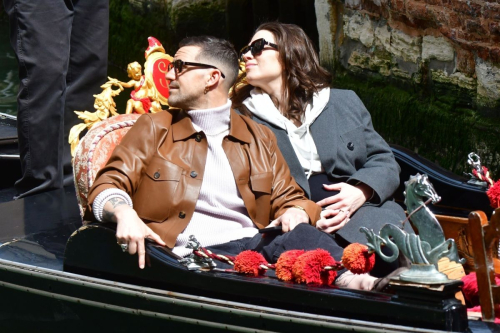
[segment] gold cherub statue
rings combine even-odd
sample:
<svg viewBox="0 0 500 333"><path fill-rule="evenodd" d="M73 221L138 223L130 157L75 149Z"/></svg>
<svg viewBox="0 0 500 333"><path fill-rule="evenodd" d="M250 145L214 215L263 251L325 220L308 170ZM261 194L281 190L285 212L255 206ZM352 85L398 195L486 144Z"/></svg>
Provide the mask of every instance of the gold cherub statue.
<svg viewBox="0 0 500 333"><path fill-rule="evenodd" d="M142 66L137 62L128 63L127 70L128 75L131 80L127 82L118 82L125 88L135 88L130 94L131 98L127 101L125 114L137 113L142 114L149 112L154 113L162 111L161 104L156 100L155 100L151 93L151 82L145 78L145 75L142 75Z"/></svg>
<svg viewBox="0 0 500 333"><path fill-rule="evenodd" d="M73 111L85 122L72 127L69 134L69 142L71 146L71 153L73 157L80 140L80 133L86 129L91 129L94 125L107 118L111 115L114 116L119 115L116 111L116 105L113 98L126 88L132 88L131 97L127 102L125 113L128 114L135 112L141 114L149 112L155 113L162 111L162 105L168 106L168 83L165 77L169 64L172 60L171 56L165 53L165 50L160 42L152 36L148 38L149 45L145 52L144 75L142 73L142 66L137 62L128 63L127 72L131 80L127 82L122 82L116 79L108 77L109 80L100 87L104 90L99 94L93 96L96 98L94 104L95 112L83 111ZM119 87L113 91L113 86Z"/></svg>

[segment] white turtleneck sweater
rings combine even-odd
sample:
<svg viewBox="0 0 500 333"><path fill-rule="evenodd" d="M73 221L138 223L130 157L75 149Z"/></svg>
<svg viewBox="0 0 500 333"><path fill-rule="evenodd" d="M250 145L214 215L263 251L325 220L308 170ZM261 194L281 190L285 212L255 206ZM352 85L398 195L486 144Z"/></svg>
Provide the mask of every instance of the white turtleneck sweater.
<svg viewBox="0 0 500 333"><path fill-rule="evenodd" d="M222 146L222 140L229 133L231 101L228 101L224 106L212 109L196 110L189 111L187 115L191 117L194 128L205 133L208 143L208 149L204 176L194 214L186 229L178 237L173 252L182 257L192 252L185 247L190 235L194 235L203 246L212 246L247 237L252 237L257 233L257 229L249 217L241 196L237 188L229 162Z"/></svg>

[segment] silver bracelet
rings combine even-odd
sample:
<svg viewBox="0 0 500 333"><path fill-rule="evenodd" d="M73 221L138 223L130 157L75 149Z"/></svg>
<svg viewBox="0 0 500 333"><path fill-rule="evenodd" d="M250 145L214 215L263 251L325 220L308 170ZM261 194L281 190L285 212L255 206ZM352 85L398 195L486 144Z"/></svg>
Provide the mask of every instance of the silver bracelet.
<svg viewBox="0 0 500 333"><path fill-rule="evenodd" d="M118 197L123 199L129 206L133 208L133 204L131 199L129 195L124 191L119 189L114 188L110 188L105 190L98 194L94 201L92 205L92 209L95 217L99 222L103 222L103 210L105 205L111 198Z"/></svg>

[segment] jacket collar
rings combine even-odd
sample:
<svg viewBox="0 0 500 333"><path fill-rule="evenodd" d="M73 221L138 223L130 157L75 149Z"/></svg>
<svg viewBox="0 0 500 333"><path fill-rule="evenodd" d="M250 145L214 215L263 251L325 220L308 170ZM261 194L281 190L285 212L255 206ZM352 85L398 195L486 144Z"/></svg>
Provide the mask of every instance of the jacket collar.
<svg viewBox="0 0 500 333"><path fill-rule="evenodd" d="M173 140L176 141L184 140L188 138L197 133L193 126L192 122L190 118L185 111L179 111L175 118L171 128L172 128ZM237 140L248 144L251 142L252 136L245 122L241 118L242 116L238 114L231 108L230 115L230 130L229 135Z"/></svg>
<svg viewBox="0 0 500 333"><path fill-rule="evenodd" d="M172 127L173 140L176 141L184 140L193 135L197 133L192 124L190 117L184 111L180 110L175 117L171 129Z"/></svg>
<svg viewBox="0 0 500 333"><path fill-rule="evenodd" d="M231 117L230 122L230 131L229 136L230 136L240 141L247 143L247 144L251 142L252 136L245 122L237 112L233 109L231 109L230 116Z"/></svg>

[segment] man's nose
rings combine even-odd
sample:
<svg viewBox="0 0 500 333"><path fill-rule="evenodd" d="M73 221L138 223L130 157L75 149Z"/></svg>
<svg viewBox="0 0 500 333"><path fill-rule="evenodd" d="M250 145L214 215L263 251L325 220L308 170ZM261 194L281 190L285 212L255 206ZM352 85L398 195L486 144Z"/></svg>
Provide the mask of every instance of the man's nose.
<svg viewBox="0 0 500 333"><path fill-rule="evenodd" d="M169 70L166 74L166 79L170 81L172 81L176 79L175 74L175 68L173 68Z"/></svg>

